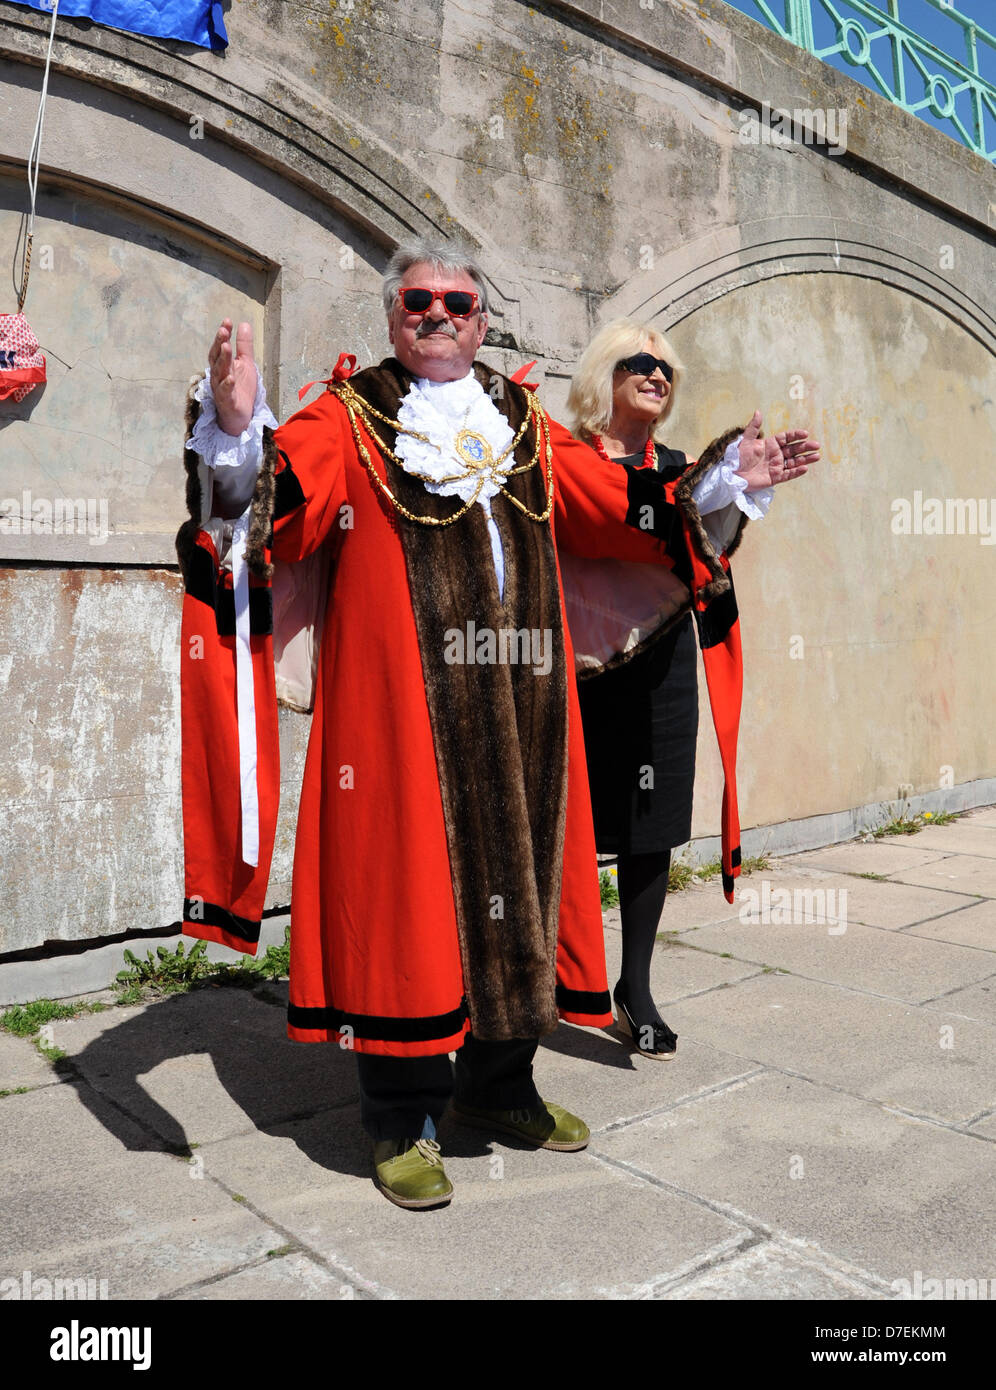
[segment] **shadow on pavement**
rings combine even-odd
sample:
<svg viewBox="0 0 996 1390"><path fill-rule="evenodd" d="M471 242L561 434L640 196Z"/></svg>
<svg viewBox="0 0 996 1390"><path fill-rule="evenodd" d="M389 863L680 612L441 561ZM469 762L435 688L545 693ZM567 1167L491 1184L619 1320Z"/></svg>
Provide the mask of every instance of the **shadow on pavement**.
<svg viewBox="0 0 996 1390"><path fill-rule="evenodd" d="M175 1092L177 1113L210 1115L210 1088L199 1098L196 1089L205 1087L206 1072L169 1072L157 1078L156 1091L167 1099L155 1099L140 1078L171 1060L208 1054L222 1087L246 1116L247 1126L267 1134L292 1138L313 1162L329 1170L367 1176L370 1162L369 1145L359 1123L356 1071L353 1059L337 1046L291 1043L285 1035L286 982L253 991L227 986L205 986L149 1004L117 1024L111 1014L96 1014L88 1021L102 1030L78 1051L55 1064L61 1078L76 1088L82 1104L128 1149L161 1150L189 1157L191 1142L224 1138L233 1127L208 1135L200 1128L210 1120L196 1119L197 1133L189 1133L170 1105ZM145 1139L136 1141L136 1121Z"/></svg>
<svg viewBox="0 0 996 1390"><path fill-rule="evenodd" d="M212 1079L204 1072L167 1071L156 1080L157 1099L141 1079L169 1061L206 1054L211 1060L217 1080L246 1117L246 1126L273 1136L291 1138L313 1163L330 1171L367 1176L370 1170L370 1147L360 1124L355 1065L348 1051L333 1044L298 1044L287 1040L285 1031L286 981L251 990L209 984L148 1004L116 1024L112 1014L98 1014L80 1023L99 1030L79 1051L55 1064L63 1081L75 1087L82 1103L125 1148L192 1155L191 1142L217 1141L241 1130L230 1123L211 1134L211 1119L180 1120L179 1115L210 1115ZM538 1056L539 1087L543 1093L543 1051L620 1069L633 1070L632 1051L612 1033L564 1025L543 1041ZM487 1154L498 1137L459 1126L447 1117L441 1126L449 1152L466 1156ZM570 1098L559 1094L548 1097L570 1106ZM499 1142L518 1147L516 1139L503 1136Z"/></svg>

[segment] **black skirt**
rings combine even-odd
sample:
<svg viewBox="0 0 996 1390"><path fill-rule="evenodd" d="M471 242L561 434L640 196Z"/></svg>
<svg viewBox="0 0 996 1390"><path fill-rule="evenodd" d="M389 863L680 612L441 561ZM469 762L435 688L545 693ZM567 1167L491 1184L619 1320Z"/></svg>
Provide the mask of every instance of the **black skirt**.
<svg viewBox="0 0 996 1390"><path fill-rule="evenodd" d="M690 838L698 717L696 644L692 614L688 613L675 627L623 666L578 682L597 847L604 854L650 854L685 843Z"/></svg>

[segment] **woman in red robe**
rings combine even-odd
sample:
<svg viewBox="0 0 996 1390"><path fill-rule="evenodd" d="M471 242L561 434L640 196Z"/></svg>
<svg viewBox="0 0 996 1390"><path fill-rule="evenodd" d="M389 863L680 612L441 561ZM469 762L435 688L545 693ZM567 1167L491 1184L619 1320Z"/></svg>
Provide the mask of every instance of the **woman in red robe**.
<svg viewBox="0 0 996 1390"><path fill-rule="evenodd" d="M677 1039L656 1008L650 988L650 965L667 889L672 849L690 840L698 715L696 653L690 592L681 593L653 631L633 633L622 623L616 643L592 633L591 614L599 605L574 602L572 584L585 566L568 569L568 604L586 661L581 665L579 688L598 852L617 856L623 952L620 975L613 992L619 1028L642 1054L659 1059L674 1055ZM576 434L592 446L602 460L626 474L652 469L696 512L696 531L703 551L710 545L726 562L738 545L747 519L765 515L774 484L803 475L820 453L805 431L793 431L767 443L759 438L759 414L739 438L734 431L698 465L663 442L684 370L672 345L651 326L622 318L604 326L579 361L568 402ZM633 581L625 564L606 577L608 586L619 586Z"/></svg>

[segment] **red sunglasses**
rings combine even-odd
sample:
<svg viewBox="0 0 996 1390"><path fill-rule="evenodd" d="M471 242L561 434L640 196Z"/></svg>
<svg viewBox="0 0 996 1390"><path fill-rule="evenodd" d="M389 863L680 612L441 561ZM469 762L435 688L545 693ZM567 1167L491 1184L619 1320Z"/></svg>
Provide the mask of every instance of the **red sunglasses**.
<svg viewBox="0 0 996 1390"><path fill-rule="evenodd" d="M475 293L459 290L440 291L419 287L408 287L397 290L405 311L410 313L425 314L436 300L440 300L448 314L454 317L467 318L478 309L479 296Z"/></svg>

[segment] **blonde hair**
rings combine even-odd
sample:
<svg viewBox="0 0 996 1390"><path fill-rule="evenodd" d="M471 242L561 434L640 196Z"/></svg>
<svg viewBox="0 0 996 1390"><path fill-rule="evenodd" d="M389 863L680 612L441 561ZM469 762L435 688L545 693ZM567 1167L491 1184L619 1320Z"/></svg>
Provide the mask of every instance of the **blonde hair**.
<svg viewBox="0 0 996 1390"><path fill-rule="evenodd" d="M609 427L613 411L613 373L619 361L644 351L649 340L652 345L654 355L668 362L673 367L673 377L666 404L651 430L652 438L663 443L663 426L673 408L684 367L670 342L651 326L633 319L621 318L609 323L599 330L582 355L571 383L567 406L573 433L582 438L604 433Z"/></svg>

